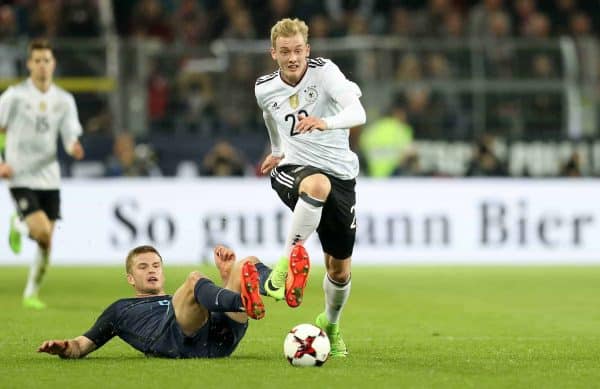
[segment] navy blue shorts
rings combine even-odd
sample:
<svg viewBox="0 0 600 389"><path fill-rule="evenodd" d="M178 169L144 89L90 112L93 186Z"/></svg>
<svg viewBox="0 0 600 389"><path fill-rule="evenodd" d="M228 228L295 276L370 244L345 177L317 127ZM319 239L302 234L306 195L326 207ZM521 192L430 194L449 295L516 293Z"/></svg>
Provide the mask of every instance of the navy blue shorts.
<svg viewBox="0 0 600 389"><path fill-rule="evenodd" d="M247 330L248 323L239 323L229 318L225 313L217 312L211 312L207 323L193 336L187 336L183 333L176 320L173 310L169 310L166 314L155 339L151 343L145 355L151 356L173 358L217 358L230 356L236 348Z"/></svg>

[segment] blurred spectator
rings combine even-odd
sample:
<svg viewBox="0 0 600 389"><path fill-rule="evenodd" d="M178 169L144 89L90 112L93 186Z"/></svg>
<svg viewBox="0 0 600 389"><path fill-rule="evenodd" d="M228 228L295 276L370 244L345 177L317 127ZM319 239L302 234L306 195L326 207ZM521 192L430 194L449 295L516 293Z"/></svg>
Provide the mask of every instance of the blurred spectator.
<svg viewBox="0 0 600 389"><path fill-rule="evenodd" d="M573 152L567 160L561 166L559 175L562 177L582 177L583 175L581 165L582 165L581 156L578 152Z"/></svg>
<svg viewBox="0 0 600 389"><path fill-rule="evenodd" d="M423 171L420 163L420 159L419 155L416 150L412 149L408 149L401 157L398 165L391 175L396 177L403 176L421 176L426 175Z"/></svg>
<svg viewBox="0 0 600 389"><path fill-rule="evenodd" d="M530 18L524 29L523 34L526 37L538 39L545 39L549 38L551 33L551 29L550 22L547 16L541 13L534 13Z"/></svg>
<svg viewBox="0 0 600 389"><path fill-rule="evenodd" d="M1 42L7 42L17 37L17 32L16 17L12 8L8 5L0 6L0 78L12 78L18 76L18 62L20 51L12 45L6 44Z"/></svg>
<svg viewBox="0 0 600 389"><path fill-rule="evenodd" d="M570 31L573 36L577 38L591 37L592 33L592 25L591 21L590 16L582 12L575 12L570 18Z"/></svg>
<svg viewBox="0 0 600 389"><path fill-rule="evenodd" d="M201 134L210 134L217 128L213 89L210 77L205 74L199 73L183 73L182 71L178 80L178 96L181 113L178 117L182 120L185 130Z"/></svg>
<svg viewBox="0 0 600 389"><path fill-rule="evenodd" d="M148 109L148 115L151 123L151 127L155 129L159 129L165 126L165 121L169 104L170 96L169 78L163 73L158 60L153 60L150 64L151 70L147 81Z"/></svg>
<svg viewBox="0 0 600 389"><path fill-rule="evenodd" d="M448 39L462 39L464 36L464 18L461 12L453 10L444 15L443 24L441 28L441 38Z"/></svg>
<svg viewBox="0 0 600 389"><path fill-rule="evenodd" d="M466 177L503 177L508 175L506 168L493 151L494 138L488 135L486 135L477 142L471 159L468 164L466 172Z"/></svg>
<svg viewBox="0 0 600 389"><path fill-rule="evenodd" d="M550 8L552 24L555 30L558 35L564 35L569 33L569 25L570 17L576 12L578 8L576 0L554 0L554 7Z"/></svg>
<svg viewBox="0 0 600 389"><path fill-rule="evenodd" d="M8 5L2 5L0 8L0 42L3 41L15 38L17 37L17 29L16 16L14 11L12 7Z"/></svg>
<svg viewBox="0 0 600 389"><path fill-rule="evenodd" d="M37 37L42 36L49 38L56 36L59 28L58 19L60 10L59 7L59 3L55 1L40 1L30 5L29 24L28 32L30 37Z"/></svg>
<svg viewBox="0 0 600 389"><path fill-rule="evenodd" d="M486 62L488 74L492 75L499 78L509 78L513 76L514 68L515 54L513 44L505 39L511 35L511 22L507 13L498 11L489 16L490 23L487 36L487 41L485 45L486 55Z"/></svg>
<svg viewBox="0 0 600 389"><path fill-rule="evenodd" d="M402 56L401 60L396 72L396 79L402 81L417 81L422 79L422 67L419 58L416 54L411 53L407 53Z"/></svg>
<svg viewBox="0 0 600 389"><path fill-rule="evenodd" d="M200 173L203 176L243 176L245 173L245 166L243 160L239 158L240 153L232 145L225 141L220 141L208 152L203 161Z"/></svg>
<svg viewBox="0 0 600 389"><path fill-rule="evenodd" d="M323 14L317 14L313 16L309 21L309 25L310 39L326 38L330 37L331 31L331 27L330 20Z"/></svg>
<svg viewBox="0 0 600 389"><path fill-rule="evenodd" d="M240 10L234 14L230 21L230 23L223 33L223 38L240 39L255 39L256 35L250 14L247 10Z"/></svg>
<svg viewBox="0 0 600 389"><path fill-rule="evenodd" d="M386 177L391 175L398 165L399 161L403 160L404 155L411 145L413 140L413 129L407 122L406 110L403 102L397 99L391 108L388 114L378 119L364 129L360 136L360 149L366 160L369 176L378 177Z"/></svg>
<svg viewBox="0 0 600 389"><path fill-rule="evenodd" d="M515 0L514 5L515 21L516 31L519 31L521 35L525 35L526 30L531 22L531 18L537 13L536 4L535 0Z"/></svg>
<svg viewBox="0 0 600 389"><path fill-rule="evenodd" d="M438 36L442 37L444 32L444 20L448 14L452 11L453 8L450 0L429 0L426 7L416 12L413 18L413 22L415 27L415 31L418 35L425 36Z"/></svg>
<svg viewBox="0 0 600 389"><path fill-rule="evenodd" d="M131 22L133 33L137 38L158 39L167 42L172 41L174 35L169 16L165 13L161 4L158 0L141 0L136 5Z"/></svg>
<svg viewBox="0 0 600 389"><path fill-rule="evenodd" d="M134 137L129 133L123 132L116 135L113 146L113 154L107 159L106 175L110 177L118 177L122 176L133 177L143 176L145 177L162 175L157 163L157 158L151 147L145 144L136 145Z"/></svg>
<svg viewBox="0 0 600 389"><path fill-rule="evenodd" d="M99 19L99 13L95 3L91 0L63 0L59 13L60 23L60 30L59 32L61 36L78 37L94 37L99 36L100 32Z"/></svg>
<svg viewBox="0 0 600 389"><path fill-rule="evenodd" d="M179 6L174 15L177 40L185 46L188 45L198 45L202 44L211 38L211 33L210 29L211 27L209 18L206 12L199 4L196 0L182 0L179 4Z"/></svg>
<svg viewBox="0 0 600 389"><path fill-rule="evenodd" d="M389 15L388 25L387 32L389 35L406 36L412 35L414 28L410 13L407 9L400 7L393 7Z"/></svg>
<svg viewBox="0 0 600 389"><path fill-rule="evenodd" d="M232 58L229 67L229 77L221 79L217 94L219 115L222 131L229 134L244 132L249 132L258 127L256 120L256 113L255 98L253 94L256 75L252 61L248 56L241 55L237 55Z"/></svg>
<svg viewBox="0 0 600 389"><path fill-rule="evenodd" d="M504 12L504 0L484 0L470 8L469 19L469 34L473 37L481 38L487 36L490 31L489 27L492 23L493 15Z"/></svg>

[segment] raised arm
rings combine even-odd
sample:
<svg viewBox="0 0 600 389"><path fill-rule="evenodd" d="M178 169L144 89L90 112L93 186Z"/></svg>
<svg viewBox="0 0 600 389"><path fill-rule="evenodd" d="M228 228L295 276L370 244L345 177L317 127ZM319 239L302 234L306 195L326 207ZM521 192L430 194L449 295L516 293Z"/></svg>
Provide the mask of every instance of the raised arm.
<svg viewBox="0 0 600 389"><path fill-rule="evenodd" d="M84 336L79 336L75 338L67 340L46 340L38 347L37 352L44 352L53 355L57 355L61 358L65 359L68 358L75 359L83 357L96 349L96 345L91 340Z"/></svg>

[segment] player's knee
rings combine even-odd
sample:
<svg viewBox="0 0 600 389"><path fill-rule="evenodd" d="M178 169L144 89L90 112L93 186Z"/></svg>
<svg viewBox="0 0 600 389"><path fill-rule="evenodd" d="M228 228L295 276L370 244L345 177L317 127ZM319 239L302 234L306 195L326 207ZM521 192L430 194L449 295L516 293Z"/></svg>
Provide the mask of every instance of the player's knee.
<svg viewBox="0 0 600 389"><path fill-rule="evenodd" d="M206 277L199 272L197 271L193 271L189 273L186 281L189 286L193 289L198 281L203 278L205 278Z"/></svg>
<svg viewBox="0 0 600 389"><path fill-rule="evenodd" d="M351 273L350 270L342 269L330 269L329 268L328 273L329 278L335 282L342 284L346 283L350 278Z"/></svg>
<svg viewBox="0 0 600 389"><path fill-rule="evenodd" d="M303 192L316 199L322 200L326 199L331 191L331 183L328 177L323 174L315 174L305 178L301 183L299 188L300 192Z"/></svg>
<svg viewBox="0 0 600 389"><path fill-rule="evenodd" d="M51 234L50 230L44 229L38 229L40 230L33 231L31 232L31 236L38 244L38 245L44 249L49 249L51 244Z"/></svg>

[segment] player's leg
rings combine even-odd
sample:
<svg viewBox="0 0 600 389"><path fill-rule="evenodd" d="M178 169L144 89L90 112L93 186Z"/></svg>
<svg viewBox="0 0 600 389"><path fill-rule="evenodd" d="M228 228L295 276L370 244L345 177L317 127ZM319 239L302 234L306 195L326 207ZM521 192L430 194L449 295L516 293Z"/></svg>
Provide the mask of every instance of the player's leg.
<svg viewBox="0 0 600 389"><path fill-rule="evenodd" d="M302 300L302 294L308 275L309 263L308 256L303 249L299 249L292 253L293 246L301 246L319 226L323 207L331 190L331 184L328 177L312 167L297 167L285 168L272 170L272 185L279 195L293 211L292 220L287 236L283 255L274 268L272 273L265 286L267 293L277 299L285 298L288 304L293 307L299 306ZM300 261L289 260L292 256Z"/></svg>
<svg viewBox="0 0 600 389"><path fill-rule="evenodd" d="M225 289L239 294L244 308L244 312L237 312L231 311L226 313L230 318L237 322L242 323L246 322L248 316L254 319L260 319L264 317L265 313L265 308L260 293L260 285L261 273L263 279L265 274L269 274L270 270L255 257L248 257L240 261L234 263L231 270L229 279L224 283ZM262 272L257 269L261 264L263 268Z"/></svg>
<svg viewBox="0 0 600 389"><path fill-rule="evenodd" d="M224 312L234 320L244 324L249 316L258 319L264 317L264 307L258 293L258 274L253 264L248 261L239 261L225 272L219 268L222 278L227 279L226 287L217 286L208 278L197 272L190 273L184 283L173 295L172 303L176 319L185 335L192 335L205 325L211 312ZM241 293L242 266L247 263L251 263L255 278L250 285L257 291L253 296L253 302L257 302L255 296L258 296L258 301L262 307L262 313L258 312L253 304L246 304ZM253 308L252 312L246 313L251 307ZM224 278L224 273L228 274Z"/></svg>
<svg viewBox="0 0 600 389"><path fill-rule="evenodd" d="M38 294L49 264L52 238L54 227L54 222L49 219L44 211L39 210L30 214L25 217L25 223L29 231L29 237L37 243L38 247L36 255L30 267L27 283L23 296L23 303L25 307L37 309L41 309L45 308L45 304L39 299Z"/></svg>
<svg viewBox="0 0 600 389"><path fill-rule="evenodd" d="M203 279L208 279L198 272L195 271L190 273L185 281L175 292L172 299L172 305L176 320L184 334L188 336L192 336L205 325L208 320L209 310L198 302L195 296L195 288L198 282Z"/></svg>
<svg viewBox="0 0 600 389"><path fill-rule="evenodd" d="M335 357L343 357L347 355L347 348L340 332L340 326L339 324L341 313L349 297L351 289L351 259L350 257L343 260L339 260L328 254L325 254L325 259L327 271L324 277L323 283L323 287L325 298L325 311L320 314L316 320L316 324L323 329L327 333L331 343L331 355Z"/></svg>
<svg viewBox="0 0 600 389"><path fill-rule="evenodd" d="M347 348L342 338L339 325L341 313L349 297L351 288L351 259L355 238L356 227L355 218L355 202L356 198L354 188L355 184L354 180L340 180L332 178L332 191L329 201L324 209L322 221L319 227L319 235L325 256L326 273L323 282L323 287L325 298L325 311L318 316L316 322L318 326L324 329L330 339L331 345L331 356L347 356Z"/></svg>
<svg viewBox="0 0 600 389"><path fill-rule="evenodd" d="M50 260L53 233L56 220L60 218L60 194L59 190L30 190L26 189L25 192L31 201L28 207L21 207L26 204L17 203L19 207L19 211L25 215L24 221L29 232L29 237L37 243L38 248L36 256L30 270L27 286L24 293L24 305L27 307L40 309L45 307L45 304L39 300L38 295L39 289L47 270Z"/></svg>

